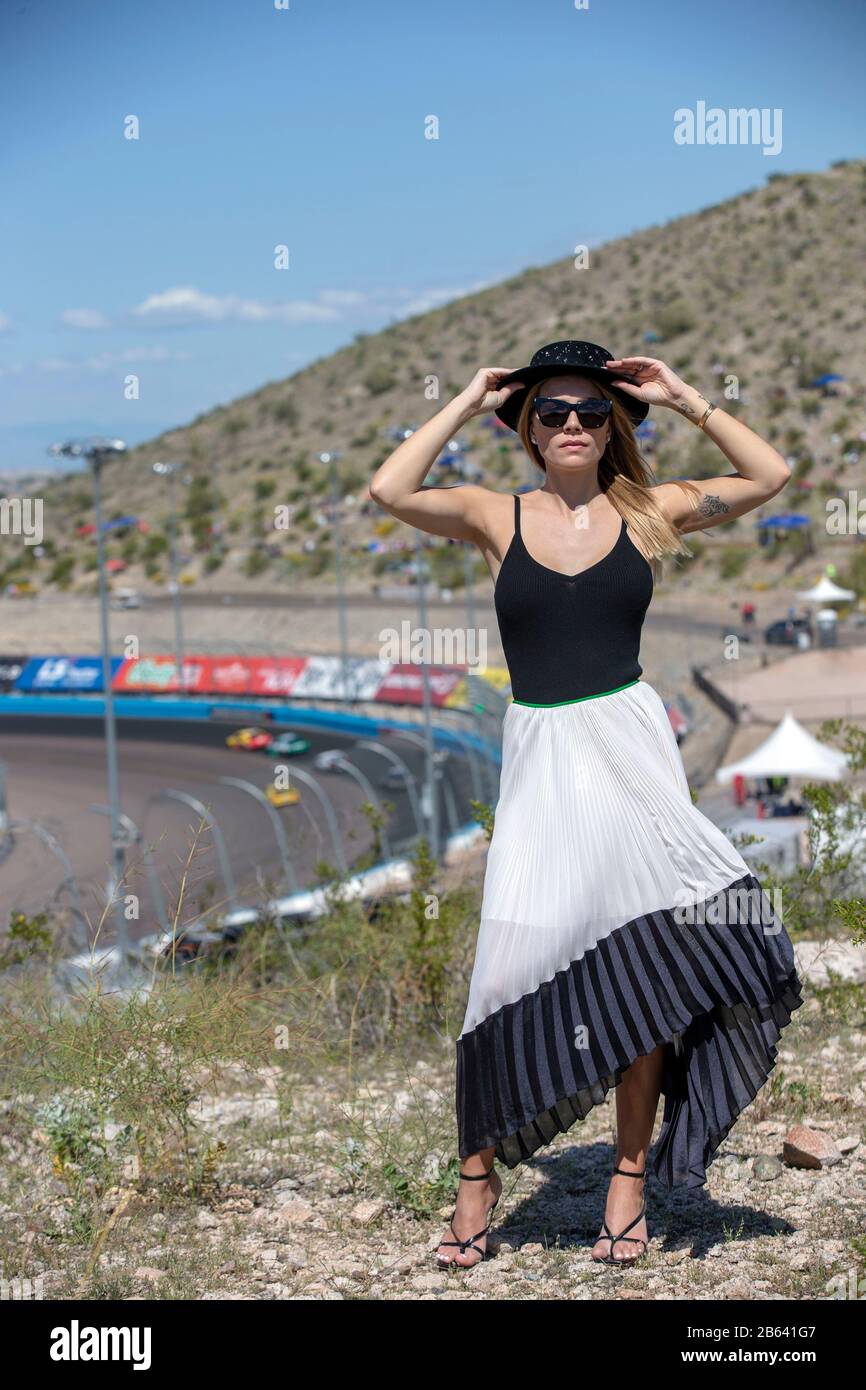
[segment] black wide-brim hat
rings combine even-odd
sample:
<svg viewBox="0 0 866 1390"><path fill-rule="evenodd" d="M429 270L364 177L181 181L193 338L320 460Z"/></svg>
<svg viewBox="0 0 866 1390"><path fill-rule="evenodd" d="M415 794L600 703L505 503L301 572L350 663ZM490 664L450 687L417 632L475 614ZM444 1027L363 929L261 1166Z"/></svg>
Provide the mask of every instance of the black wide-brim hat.
<svg viewBox="0 0 866 1390"><path fill-rule="evenodd" d="M533 356L529 365L502 378L497 383L497 388L519 379L528 389L537 382L556 375L579 374L601 382L613 393L626 409L633 423L637 425L645 419L649 409L649 403L639 400L618 389L613 383L618 380L638 385L634 377L624 372L612 372L604 364L614 358L613 354L595 343L574 340L566 340L542 346ZM527 390L519 390L511 395L502 407L495 411L496 416L512 430L516 430Z"/></svg>

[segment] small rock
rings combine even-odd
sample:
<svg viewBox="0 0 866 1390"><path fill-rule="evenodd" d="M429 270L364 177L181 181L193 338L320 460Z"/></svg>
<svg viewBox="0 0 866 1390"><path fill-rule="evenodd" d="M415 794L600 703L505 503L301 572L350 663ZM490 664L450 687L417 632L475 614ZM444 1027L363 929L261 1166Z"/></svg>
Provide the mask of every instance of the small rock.
<svg viewBox="0 0 866 1390"><path fill-rule="evenodd" d="M271 1211L263 1214L267 1219L266 1224L274 1222L280 1225L296 1226L305 1224L311 1221L314 1214L312 1206L299 1198L282 1204Z"/></svg>
<svg viewBox="0 0 866 1390"><path fill-rule="evenodd" d="M340 1291L322 1283L316 1282L305 1286L304 1295L314 1295L319 1298L323 1298L330 1301L343 1301L343 1295Z"/></svg>
<svg viewBox="0 0 866 1390"><path fill-rule="evenodd" d="M811 1268L816 1263L814 1253L809 1250L802 1250L789 1255L786 1261L788 1268L798 1271L802 1271Z"/></svg>
<svg viewBox="0 0 866 1390"><path fill-rule="evenodd" d="M727 1282L717 1292L716 1296L727 1299L748 1300L752 1299L752 1288L751 1284L744 1281L735 1279Z"/></svg>
<svg viewBox="0 0 866 1390"><path fill-rule="evenodd" d="M852 1152L859 1147L861 1141L859 1135L855 1134L851 1134L845 1136L837 1142L837 1146L840 1152L844 1155Z"/></svg>
<svg viewBox="0 0 866 1390"><path fill-rule="evenodd" d="M304 1251L298 1248L288 1247L281 1247L278 1252L278 1257L281 1263L285 1264L289 1268L293 1270L298 1271L306 1267L308 1263L307 1257Z"/></svg>
<svg viewBox="0 0 866 1390"><path fill-rule="evenodd" d="M198 1211L196 1218L196 1224L201 1229L214 1229L219 1227L220 1223L214 1213L207 1209L203 1209Z"/></svg>
<svg viewBox="0 0 866 1390"><path fill-rule="evenodd" d="M783 1146L783 1160L790 1166L812 1169L823 1169L841 1161L842 1156L831 1139L821 1132L802 1125L794 1125L787 1133Z"/></svg>
<svg viewBox="0 0 866 1390"><path fill-rule="evenodd" d="M140 1266L135 1271L134 1278L144 1280L152 1284L156 1284L166 1277L166 1272L157 1268L148 1266Z"/></svg>
<svg viewBox="0 0 866 1390"><path fill-rule="evenodd" d="M350 1214L350 1219L358 1225L369 1226L383 1215L386 1209L386 1203L381 1200L367 1200L359 1203L353 1208Z"/></svg>
<svg viewBox="0 0 866 1390"><path fill-rule="evenodd" d="M669 1264L679 1264L692 1257L693 1251L692 1244L673 1249L665 1254L665 1262Z"/></svg>
<svg viewBox="0 0 866 1390"><path fill-rule="evenodd" d="M430 1272L417 1275L410 1281L411 1287L421 1290L429 1290L438 1289L442 1287L444 1277L444 1272L441 1274Z"/></svg>
<svg viewBox="0 0 866 1390"><path fill-rule="evenodd" d="M520 1247L520 1253L525 1256L531 1257L545 1253L545 1247L541 1244L537 1242L531 1242L525 1244Z"/></svg>
<svg viewBox="0 0 866 1390"><path fill-rule="evenodd" d="M752 1164L752 1174L758 1181L767 1182L777 1179L783 1171L783 1165L774 1155L762 1153L756 1156Z"/></svg>
<svg viewBox="0 0 866 1390"><path fill-rule="evenodd" d="M831 985L833 975L848 983L866 983L866 957L861 949L846 941L830 941L800 941L793 947L799 976L807 981L811 990Z"/></svg>

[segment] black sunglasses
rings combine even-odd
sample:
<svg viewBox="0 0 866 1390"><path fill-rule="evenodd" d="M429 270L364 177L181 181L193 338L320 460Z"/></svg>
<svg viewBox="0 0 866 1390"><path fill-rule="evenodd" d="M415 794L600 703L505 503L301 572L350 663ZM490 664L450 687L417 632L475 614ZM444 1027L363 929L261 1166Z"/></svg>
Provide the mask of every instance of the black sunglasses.
<svg viewBox="0 0 866 1390"><path fill-rule="evenodd" d="M557 428L565 424L572 411L576 411L581 426L586 429L597 429L603 426L610 414L613 402L605 398L595 399L588 398L573 404L557 398L538 396L534 402L534 408L539 421L546 426Z"/></svg>

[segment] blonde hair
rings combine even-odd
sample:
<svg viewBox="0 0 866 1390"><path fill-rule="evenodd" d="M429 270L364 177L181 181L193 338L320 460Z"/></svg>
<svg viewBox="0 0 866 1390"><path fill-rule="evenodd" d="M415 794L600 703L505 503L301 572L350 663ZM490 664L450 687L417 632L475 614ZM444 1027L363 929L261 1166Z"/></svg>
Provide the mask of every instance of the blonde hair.
<svg viewBox="0 0 866 1390"><path fill-rule="evenodd" d="M611 434L598 468L599 485L649 555L654 580L661 579L663 571L662 559L666 555L691 555L678 528L669 521L652 492L656 485L654 475L639 451L630 415L619 399L601 382L593 382L599 396L612 401ZM547 473L543 457L531 438L530 428L534 402L545 384L542 380L527 390L517 424L517 432L528 454L542 471ZM683 480L672 480L699 504L702 494L693 484Z"/></svg>

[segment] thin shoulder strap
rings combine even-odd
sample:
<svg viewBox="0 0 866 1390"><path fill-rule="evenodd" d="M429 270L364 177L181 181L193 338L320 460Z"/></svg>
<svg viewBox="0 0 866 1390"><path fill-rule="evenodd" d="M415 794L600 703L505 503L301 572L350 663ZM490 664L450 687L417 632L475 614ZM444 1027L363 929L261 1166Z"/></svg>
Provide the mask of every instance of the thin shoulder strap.
<svg viewBox="0 0 866 1390"><path fill-rule="evenodd" d="M520 499L519 494L514 494L515 510L514 522L515 534L520 535Z"/></svg>

